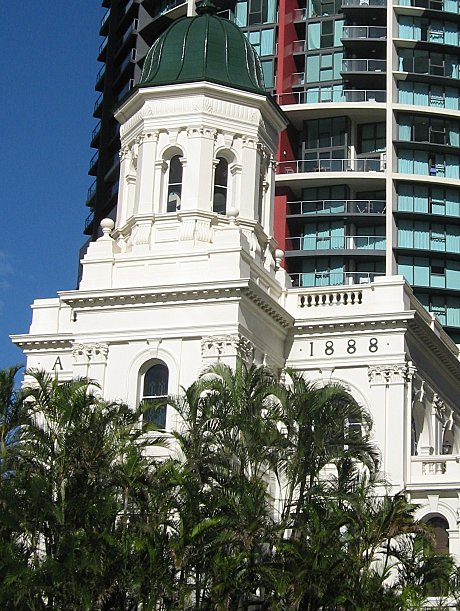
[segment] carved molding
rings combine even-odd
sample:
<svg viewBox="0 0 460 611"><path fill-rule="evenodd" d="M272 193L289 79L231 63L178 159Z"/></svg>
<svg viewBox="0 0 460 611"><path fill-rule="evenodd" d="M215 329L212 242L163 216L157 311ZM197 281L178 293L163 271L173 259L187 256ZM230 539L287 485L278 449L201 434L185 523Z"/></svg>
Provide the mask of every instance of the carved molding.
<svg viewBox="0 0 460 611"><path fill-rule="evenodd" d="M142 108L123 124L120 129L120 133L122 137L126 135L144 119L177 116L184 116L203 112L215 116L233 119L237 122L244 122L248 124L264 126L259 111L238 103L216 99L210 96L204 95L196 95L198 96L183 98L167 98L147 101Z"/></svg>
<svg viewBox="0 0 460 611"><path fill-rule="evenodd" d="M368 376L370 385L403 383L410 382L416 371L416 369L413 365L406 363L400 363L402 364L386 365L377 365L368 367Z"/></svg>
<svg viewBox="0 0 460 611"><path fill-rule="evenodd" d="M217 135L217 131L216 129L204 126L195 126L187 128L187 138L202 138L215 139Z"/></svg>
<svg viewBox="0 0 460 611"><path fill-rule="evenodd" d="M139 223L133 228L133 232L132 236L134 244L139 245L145 244L149 244L151 227L151 223Z"/></svg>
<svg viewBox="0 0 460 611"><path fill-rule="evenodd" d="M72 353L75 363L87 363L97 361L101 361L105 362L107 359L109 348L108 344L102 343L88 343L86 344L82 343L73 345Z"/></svg>
<svg viewBox="0 0 460 611"><path fill-rule="evenodd" d="M141 133L136 139L137 144L141 145L145 143L157 143L159 139L159 131L157 130L153 130L155 131L145 132Z"/></svg>
<svg viewBox="0 0 460 611"><path fill-rule="evenodd" d="M204 358L218 358L222 356L239 356L248 362L252 362L254 357L254 345L246 338L238 334L233 335L207 336L202 338L201 346L202 356Z"/></svg>

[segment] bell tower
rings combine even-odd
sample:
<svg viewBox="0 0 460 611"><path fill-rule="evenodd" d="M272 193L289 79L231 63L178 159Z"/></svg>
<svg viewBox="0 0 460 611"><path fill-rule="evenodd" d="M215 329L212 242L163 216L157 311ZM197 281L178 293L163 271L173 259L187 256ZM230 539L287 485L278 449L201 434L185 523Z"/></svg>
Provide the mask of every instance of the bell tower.
<svg viewBox="0 0 460 611"><path fill-rule="evenodd" d="M147 55L140 85L114 114L120 123L121 147L121 162L118 210L114 228L105 220L106 233L98 242L91 244L83 262L82 289L150 286L159 283L183 284L189 282L236 280L242 277L258 278L262 286L273 282L278 266L273 233L274 162L279 132L287 125L283 114L265 93L258 58L245 37L233 23L215 16L215 7L207 0L197 4L197 16L179 19L158 39ZM283 271L278 278L284 286L286 279ZM110 266L102 259L113 258Z"/></svg>
<svg viewBox="0 0 460 611"><path fill-rule="evenodd" d="M284 252L277 250L273 238L274 162L279 133L287 124L281 109L265 93L258 56L236 25L215 15L215 8L209 0L197 4L197 15L176 20L159 38L146 57L141 82L114 114L120 123L121 163L117 218L101 220L102 236L90 245L82 263L82 277L78 290L61 292L57 299L35 301L30 333L16 339L26 353L29 366L56 372L62 380L82 375L98 381L106 398L119 398L135 406L148 391L150 380L162 377L160 386L175 395L195 379L203 368L219 360L234 366L237 358L278 368L285 366L287 339L294 320L284 307L289 277L280 265ZM175 427L168 411L160 426Z"/></svg>

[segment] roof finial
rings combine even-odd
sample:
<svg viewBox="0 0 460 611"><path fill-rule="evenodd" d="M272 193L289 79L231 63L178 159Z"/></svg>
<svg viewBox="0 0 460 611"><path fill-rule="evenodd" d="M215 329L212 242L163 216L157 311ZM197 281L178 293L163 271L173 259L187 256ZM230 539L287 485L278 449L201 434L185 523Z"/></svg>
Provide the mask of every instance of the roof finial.
<svg viewBox="0 0 460 611"><path fill-rule="evenodd" d="M197 0L195 5L196 13L201 16L201 15L208 14L214 15L217 11L217 7L215 5L212 0Z"/></svg>

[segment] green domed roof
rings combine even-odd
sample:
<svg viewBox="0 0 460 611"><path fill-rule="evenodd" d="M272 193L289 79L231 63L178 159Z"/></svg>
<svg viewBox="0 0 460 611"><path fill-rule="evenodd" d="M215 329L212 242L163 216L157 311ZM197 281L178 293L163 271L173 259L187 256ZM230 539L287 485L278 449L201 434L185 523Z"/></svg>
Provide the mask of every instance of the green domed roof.
<svg viewBox="0 0 460 611"><path fill-rule="evenodd" d="M216 9L210 0L202 0L197 3L197 16L182 18L172 23L169 27L156 41L147 54L140 81L140 87L207 81L243 90L266 95L260 61L255 51L239 28L234 23L214 15Z"/></svg>

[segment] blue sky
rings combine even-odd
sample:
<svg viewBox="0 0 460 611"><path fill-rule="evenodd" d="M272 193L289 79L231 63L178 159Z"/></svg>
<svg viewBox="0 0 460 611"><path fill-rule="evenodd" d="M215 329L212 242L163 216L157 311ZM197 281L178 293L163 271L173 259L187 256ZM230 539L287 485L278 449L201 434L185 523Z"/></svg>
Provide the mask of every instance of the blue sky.
<svg viewBox="0 0 460 611"><path fill-rule="evenodd" d="M86 191L92 180L87 174L89 161L93 152L89 146L91 132L96 123L92 116L92 109L96 96L94 89L95 77L100 65L96 60L97 52L101 40L98 34L100 20L104 13L99 0L0 0L0 80L1 84L0 163L2 174L0 205L2 210L0 234L0 368L24 361L22 353L10 343L8 335L27 332L31 321L30 305L35 298L54 297L57 291L76 288L78 252L85 239L82 233L84 222L89 210L84 206Z"/></svg>

